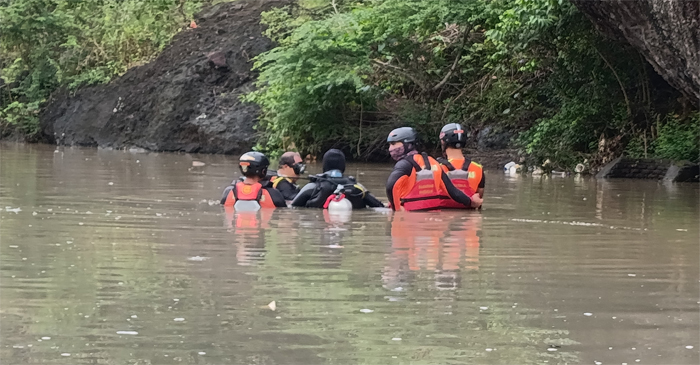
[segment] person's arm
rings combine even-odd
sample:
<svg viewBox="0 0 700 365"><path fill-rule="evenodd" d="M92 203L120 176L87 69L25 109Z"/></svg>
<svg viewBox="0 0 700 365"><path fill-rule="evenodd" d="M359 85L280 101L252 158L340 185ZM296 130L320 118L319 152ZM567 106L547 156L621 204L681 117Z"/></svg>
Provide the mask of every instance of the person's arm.
<svg viewBox="0 0 700 365"><path fill-rule="evenodd" d="M485 174L482 172L481 180L478 186L477 191L477 192L482 199L483 199L484 195L485 179Z"/></svg>
<svg viewBox="0 0 700 365"><path fill-rule="evenodd" d="M297 207L305 207L307 202L311 197L316 185L315 183L308 183L302 188L292 201L291 205Z"/></svg>
<svg viewBox="0 0 700 365"><path fill-rule="evenodd" d="M231 186L226 187L224 191L221 199L220 202L221 205L225 205L227 199L229 194L232 190L234 186L233 185L229 185Z"/></svg>
<svg viewBox="0 0 700 365"><path fill-rule="evenodd" d="M276 188L283 196L285 200L290 200L288 201L294 200L299 190L292 183L285 179L279 182Z"/></svg>
<svg viewBox="0 0 700 365"><path fill-rule="evenodd" d="M441 179L446 191L452 200L462 204L466 207L476 208L480 206L483 200L477 195L479 194L475 194L471 198L455 187L445 172L441 174Z"/></svg>
<svg viewBox="0 0 700 365"><path fill-rule="evenodd" d="M287 207L287 205L282 193L277 190L273 188L265 188L268 192L276 208L277 207Z"/></svg>
<svg viewBox="0 0 700 365"><path fill-rule="evenodd" d="M370 192L366 192L364 199L365 204L369 207L375 208L378 207L385 207L385 205L372 194Z"/></svg>
<svg viewBox="0 0 700 365"><path fill-rule="evenodd" d="M389 177L386 184L386 193L393 210L397 210L401 206L400 201L400 189L402 185L402 181L408 178L411 174L413 166L408 160L400 160L395 164L394 168Z"/></svg>
<svg viewBox="0 0 700 365"><path fill-rule="evenodd" d="M385 207L385 205L380 201L365 188L362 184L358 183L355 185L359 186L362 191L363 191L364 195L363 201L366 206L374 208L379 207Z"/></svg>

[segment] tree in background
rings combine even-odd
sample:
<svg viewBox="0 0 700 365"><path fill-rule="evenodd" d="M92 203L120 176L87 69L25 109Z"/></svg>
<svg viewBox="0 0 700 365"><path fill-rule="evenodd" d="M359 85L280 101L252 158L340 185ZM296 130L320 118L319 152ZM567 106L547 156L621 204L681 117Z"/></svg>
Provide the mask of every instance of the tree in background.
<svg viewBox="0 0 700 365"><path fill-rule="evenodd" d="M460 121L475 132L487 125L515 132L517 145L537 164L549 158L557 168L568 168L587 159L594 164L604 163L642 137L646 141L642 150L627 150L633 154L666 157L666 149L654 149L665 126L686 125L697 119L697 112L676 113L682 109L681 95L656 74L646 61L630 46L601 38L588 20L567 1L545 0L524 0L468 1L369 0L365 1L308 1L299 6L271 11L264 19L269 26L268 35L279 42L279 47L257 57L256 67L261 72L257 90L246 98L262 106L261 127L267 132L260 148L279 149L293 145L305 152L315 153L332 146L342 148L364 158L383 148L384 134L394 126L406 124L416 127L426 136L436 136L441 124ZM698 159L691 149L675 157ZM680 133L692 145L696 136ZM436 139L429 139L427 145L436 145Z"/></svg>

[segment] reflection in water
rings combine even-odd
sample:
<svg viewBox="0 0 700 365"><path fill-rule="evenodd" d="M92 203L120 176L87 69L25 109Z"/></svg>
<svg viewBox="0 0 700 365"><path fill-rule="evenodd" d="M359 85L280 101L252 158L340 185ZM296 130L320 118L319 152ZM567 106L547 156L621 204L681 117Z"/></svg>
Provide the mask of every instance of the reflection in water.
<svg viewBox="0 0 700 365"><path fill-rule="evenodd" d="M225 211L214 201L236 168L236 159L225 156L196 156L207 164L194 174L189 170L195 157L183 154L143 154L87 149L25 145L0 145L0 363L16 364L423 364L638 363L696 364L700 362L698 295L700 188L695 185L620 180L600 182L590 178L507 176L491 171L486 204L482 212L392 213L384 209L353 211L350 216L335 216L315 209L281 209L244 213ZM350 165L373 192L382 192L389 165Z"/></svg>
<svg viewBox="0 0 700 365"><path fill-rule="evenodd" d="M479 269L479 259L481 219L480 212L443 211L438 215L433 213L411 212L395 212L392 217L391 230L392 252L388 259L383 275L384 287L391 290L399 291L408 288L408 282L412 272L421 270L434 273L435 277L435 287L439 290L453 290L458 287L460 279L460 273Z"/></svg>
<svg viewBox="0 0 700 365"><path fill-rule="evenodd" d="M270 222L276 209L262 209L255 211L234 211L233 207L228 206L223 208L225 212L225 223L228 231L232 233L236 247L236 257L239 265L255 265L262 262L265 255L265 242L264 231L269 228Z"/></svg>

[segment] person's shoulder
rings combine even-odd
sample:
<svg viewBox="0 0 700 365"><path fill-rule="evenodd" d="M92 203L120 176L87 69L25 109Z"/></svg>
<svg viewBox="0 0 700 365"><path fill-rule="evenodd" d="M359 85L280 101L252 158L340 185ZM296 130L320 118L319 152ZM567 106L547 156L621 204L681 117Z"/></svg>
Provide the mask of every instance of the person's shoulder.
<svg viewBox="0 0 700 365"><path fill-rule="evenodd" d="M409 159L408 158L404 158L396 162L395 166L394 164L394 169L402 169L408 167L413 167L413 165Z"/></svg>
<svg viewBox="0 0 700 365"><path fill-rule="evenodd" d="M276 189L275 189L271 187L264 187L263 189L269 193L271 197L280 196L282 196L282 193Z"/></svg>
<svg viewBox="0 0 700 365"><path fill-rule="evenodd" d="M479 163L475 161L471 160L469 164L479 168L483 169L483 166Z"/></svg>

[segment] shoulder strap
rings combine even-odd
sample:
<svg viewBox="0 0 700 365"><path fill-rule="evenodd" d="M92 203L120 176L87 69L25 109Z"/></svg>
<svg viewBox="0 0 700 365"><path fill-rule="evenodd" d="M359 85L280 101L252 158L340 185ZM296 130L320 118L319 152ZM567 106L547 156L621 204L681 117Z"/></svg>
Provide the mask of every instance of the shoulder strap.
<svg viewBox="0 0 700 365"><path fill-rule="evenodd" d="M465 158L465 160L462 167L462 170L467 171L468 171L469 167L472 162L469 158Z"/></svg>
<svg viewBox="0 0 700 365"><path fill-rule="evenodd" d="M404 158L407 161L412 165L416 172L418 172L422 170L423 169L415 160L413 156L408 156Z"/></svg>
<svg viewBox="0 0 700 365"><path fill-rule="evenodd" d="M237 191L237 187L238 183L232 184L233 188L232 189L233 195L235 200L238 200Z"/></svg>
<svg viewBox="0 0 700 365"><path fill-rule="evenodd" d="M455 170L454 166L446 159L441 157L440 156L437 160L439 163L445 166L451 171Z"/></svg>
<svg viewBox="0 0 700 365"><path fill-rule="evenodd" d="M429 170L431 169L430 164L430 159L426 152L420 154L423 158L424 165L424 169L428 169Z"/></svg>
<svg viewBox="0 0 700 365"><path fill-rule="evenodd" d="M260 202L263 192L263 191L265 188L261 185L258 191L258 193L256 199L257 202Z"/></svg>
<svg viewBox="0 0 700 365"><path fill-rule="evenodd" d="M283 180L285 179L285 178L281 176L276 176L272 181L272 186L273 188L277 188L278 184Z"/></svg>

